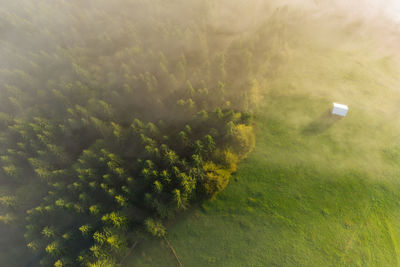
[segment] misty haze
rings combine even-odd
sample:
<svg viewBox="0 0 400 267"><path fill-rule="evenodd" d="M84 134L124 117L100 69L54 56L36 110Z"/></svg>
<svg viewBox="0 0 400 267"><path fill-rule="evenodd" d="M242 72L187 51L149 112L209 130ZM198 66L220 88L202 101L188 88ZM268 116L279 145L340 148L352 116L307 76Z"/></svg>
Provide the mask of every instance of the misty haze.
<svg viewBox="0 0 400 267"><path fill-rule="evenodd" d="M229 0L68 0L0 0L0 267L157 266L400 266L400 112L400 2L396 0L257 0L251 1Z"/></svg>

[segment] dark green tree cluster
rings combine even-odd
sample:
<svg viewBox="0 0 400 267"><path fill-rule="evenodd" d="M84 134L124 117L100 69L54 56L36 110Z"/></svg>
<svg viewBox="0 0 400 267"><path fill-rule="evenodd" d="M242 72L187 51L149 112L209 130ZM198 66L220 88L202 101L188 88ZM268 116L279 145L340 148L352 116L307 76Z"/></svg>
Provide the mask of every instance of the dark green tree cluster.
<svg viewBox="0 0 400 267"><path fill-rule="evenodd" d="M179 129L177 123L172 127L162 121L155 123L145 123L135 118L130 125L120 125L113 122L103 124L104 135L100 137L88 148L83 150L74 162L68 159L68 153L58 144L53 144L49 141L63 140L61 130L52 129L41 120L42 128L33 122L26 130L34 134L35 125L43 135L48 130L48 135L43 144L40 138L35 139L30 136L28 140L38 146L36 155L30 153L27 147L16 148L14 153L10 152L9 165L4 165L2 170L17 179L23 179L22 173L17 173L22 163L26 164L25 169L41 180L47 191L39 205L27 211L26 239L28 247L39 253L43 266L50 266L56 263L63 266L87 265L107 260L116 262L126 253L128 246L135 241L137 230L143 228L155 236L165 236L165 229L161 222L165 219L173 217L175 213L186 209L192 201L206 197L213 197L227 186L231 172L235 171L238 160L254 147L254 137L248 122L248 116L230 110L222 111L218 108L212 112L202 111L194 115ZM16 200L12 196L2 198L4 204L14 207ZM13 137L20 137L23 145L23 129L16 128ZM11 212L5 217L4 222L9 223L15 215Z"/></svg>
<svg viewBox="0 0 400 267"><path fill-rule="evenodd" d="M276 37L274 42L265 43L269 36L266 30L257 33L257 39L236 33L228 42L220 36L221 29L209 23L208 19L217 7L209 1L116 0L62 1L10 1L0 0L0 55L0 220L16 233L25 237L27 247L35 253L25 258L32 262L40 261L43 266L92 266L117 263L142 230L161 238L166 232L163 221L188 208L192 202L214 197L227 186L231 173L235 171L238 162L253 148L255 143L250 114L260 98L260 86L254 77L260 60L275 62L282 59L285 48ZM264 52L267 43L271 55ZM6 242L6 230L1 245ZM273 24L282 27L272 18ZM265 67L266 71L275 67Z"/></svg>

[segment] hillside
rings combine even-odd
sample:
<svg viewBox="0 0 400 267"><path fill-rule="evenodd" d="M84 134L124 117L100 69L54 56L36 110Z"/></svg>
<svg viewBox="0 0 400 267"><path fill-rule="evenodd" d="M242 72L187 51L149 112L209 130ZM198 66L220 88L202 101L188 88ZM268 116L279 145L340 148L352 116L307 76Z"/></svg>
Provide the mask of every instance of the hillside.
<svg viewBox="0 0 400 267"><path fill-rule="evenodd" d="M88 266L176 266L180 258L183 266L327 266L331 265L392 266L400 264L398 254L400 186L400 127L398 123L400 92L399 42L400 35L395 2L389 8L374 0L342 1L289 0L285 1L134 0L0 1L0 266ZM330 115L332 101L347 104L351 110L344 119Z"/></svg>
<svg viewBox="0 0 400 267"><path fill-rule="evenodd" d="M317 16L313 19L292 16L293 20L285 26L288 35L285 61L275 75L267 77L260 82L263 99L256 116L257 134L256 148L240 166L226 190L214 201L208 201L171 223L167 237L184 266L397 266L400 262L398 241L400 237L400 182L399 177L400 165L400 126L398 122L400 89L400 71L397 58L388 45L388 39L398 37L393 33L377 38L364 21L341 17L330 20ZM132 254L129 266L179 266L165 242L153 241L140 244ZM348 116L344 118L332 117L329 113L332 102L347 103L350 109Z"/></svg>

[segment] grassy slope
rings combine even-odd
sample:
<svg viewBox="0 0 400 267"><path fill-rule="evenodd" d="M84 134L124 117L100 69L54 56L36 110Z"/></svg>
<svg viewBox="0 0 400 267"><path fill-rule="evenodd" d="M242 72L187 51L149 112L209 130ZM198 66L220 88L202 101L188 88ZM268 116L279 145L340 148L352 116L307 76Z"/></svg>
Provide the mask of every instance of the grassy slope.
<svg viewBox="0 0 400 267"><path fill-rule="evenodd" d="M400 72L390 56L378 56L365 47L332 47L329 42L292 47L287 62L274 79L268 81L264 84L265 96L257 118L257 147L242 164L228 188L214 202L207 202L183 215L169 229L168 238L185 266L355 266L400 266L400 126L398 122L400 90ZM169 249L160 241L148 241L140 244L129 259L129 266L178 266ZM328 110L333 100L350 105L350 112L346 118L337 119L330 116Z"/></svg>

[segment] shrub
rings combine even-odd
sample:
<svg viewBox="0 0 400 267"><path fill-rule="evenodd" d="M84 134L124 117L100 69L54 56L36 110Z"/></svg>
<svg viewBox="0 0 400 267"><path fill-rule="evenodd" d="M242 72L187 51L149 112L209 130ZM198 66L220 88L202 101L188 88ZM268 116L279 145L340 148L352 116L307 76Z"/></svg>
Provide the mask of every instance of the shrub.
<svg viewBox="0 0 400 267"><path fill-rule="evenodd" d="M144 221L145 226L146 230L155 237L156 237L160 238L165 236L166 232L166 230L162 223L158 221L156 221L150 218L149 218Z"/></svg>
<svg viewBox="0 0 400 267"><path fill-rule="evenodd" d="M255 137L252 126L241 124L240 124L235 127L233 137L234 151L238 154L240 158L244 158L248 153L254 149L255 145Z"/></svg>
<svg viewBox="0 0 400 267"><path fill-rule="evenodd" d="M204 189L206 194L212 199L228 185L230 176L230 172L226 170L221 167L216 165L212 162L207 162L203 165L203 169L205 173L203 184Z"/></svg>
<svg viewBox="0 0 400 267"><path fill-rule="evenodd" d="M237 165L239 161L239 159L238 155L233 152L229 149L225 150L218 150L214 153L213 158L215 161L216 162L222 165L225 169L231 173L235 172L237 169Z"/></svg>

